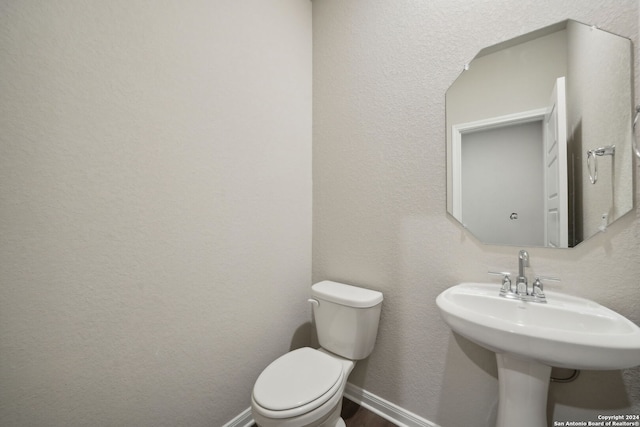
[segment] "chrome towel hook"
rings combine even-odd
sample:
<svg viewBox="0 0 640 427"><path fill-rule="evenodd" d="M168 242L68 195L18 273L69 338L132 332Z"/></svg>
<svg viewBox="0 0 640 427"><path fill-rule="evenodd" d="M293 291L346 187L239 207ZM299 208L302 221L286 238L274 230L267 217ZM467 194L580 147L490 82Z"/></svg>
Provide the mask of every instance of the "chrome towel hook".
<svg viewBox="0 0 640 427"><path fill-rule="evenodd" d="M614 144L609 146L601 147L596 149L587 151L587 167L591 183L594 184L597 182L598 176L597 160L596 156L603 156L607 155L614 156L615 154L615 148ZM593 171L592 173L591 160L592 156L594 165L593 167Z"/></svg>

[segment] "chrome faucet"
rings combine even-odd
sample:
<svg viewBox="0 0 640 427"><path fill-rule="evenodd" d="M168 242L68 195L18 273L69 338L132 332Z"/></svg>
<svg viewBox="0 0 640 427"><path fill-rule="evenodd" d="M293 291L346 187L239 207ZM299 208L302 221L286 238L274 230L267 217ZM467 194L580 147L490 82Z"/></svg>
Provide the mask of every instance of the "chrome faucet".
<svg viewBox="0 0 640 427"><path fill-rule="evenodd" d="M518 257L518 275L516 279L515 286L512 286L509 272L497 272L489 271L490 274L503 276L502 286L500 290L500 296L507 298L516 299L526 301L546 303L546 300L541 279L559 281L557 277L540 276L536 276L530 292L528 286L528 281L526 275L526 267L529 267L529 253L525 250L520 250Z"/></svg>
<svg viewBox="0 0 640 427"><path fill-rule="evenodd" d="M525 267L529 267L529 256L528 252L524 250L520 250L518 258L519 260L519 269L518 276L516 280L516 288L515 292L519 295L528 295L528 288L527 279L525 273Z"/></svg>

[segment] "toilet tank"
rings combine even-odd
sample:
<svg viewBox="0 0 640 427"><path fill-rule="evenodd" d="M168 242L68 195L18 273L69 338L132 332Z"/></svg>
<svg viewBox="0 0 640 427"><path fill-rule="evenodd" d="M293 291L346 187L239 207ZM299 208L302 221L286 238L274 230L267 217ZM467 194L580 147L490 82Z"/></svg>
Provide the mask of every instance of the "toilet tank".
<svg viewBox="0 0 640 427"><path fill-rule="evenodd" d="M359 360L368 357L372 351L376 340L383 296L380 292L331 281L323 281L312 285L312 297L314 317L319 343L321 347L335 354L351 360Z"/></svg>

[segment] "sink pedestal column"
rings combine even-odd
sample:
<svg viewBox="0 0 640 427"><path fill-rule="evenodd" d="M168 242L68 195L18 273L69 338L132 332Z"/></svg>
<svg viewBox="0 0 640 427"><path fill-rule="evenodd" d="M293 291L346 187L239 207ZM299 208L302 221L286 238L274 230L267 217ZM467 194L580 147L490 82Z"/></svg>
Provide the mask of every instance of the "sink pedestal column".
<svg viewBox="0 0 640 427"><path fill-rule="evenodd" d="M532 361L526 361L505 353L496 353L499 385L499 400L496 427L547 427L547 418L546 413L548 389L551 371L551 367Z"/></svg>

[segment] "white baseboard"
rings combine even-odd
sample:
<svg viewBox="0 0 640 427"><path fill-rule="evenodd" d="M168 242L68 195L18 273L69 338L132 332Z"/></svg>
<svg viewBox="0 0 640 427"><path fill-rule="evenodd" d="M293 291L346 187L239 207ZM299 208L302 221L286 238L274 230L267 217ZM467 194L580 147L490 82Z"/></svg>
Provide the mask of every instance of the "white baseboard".
<svg viewBox="0 0 640 427"><path fill-rule="evenodd" d="M254 423L251 412L251 408L249 407L240 414L233 419L227 423L222 426L224 427L251 427Z"/></svg>
<svg viewBox="0 0 640 427"><path fill-rule="evenodd" d="M439 427L438 425L427 420L421 417L379 397L348 382L344 392L344 396L363 407L375 413L385 419L400 427Z"/></svg>
<svg viewBox="0 0 640 427"><path fill-rule="evenodd" d="M345 387L344 396L363 407L400 427L441 427L436 424L429 421L421 417L379 397L348 382ZM252 418L250 407L222 427L250 427L254 422Z"/></svg>

